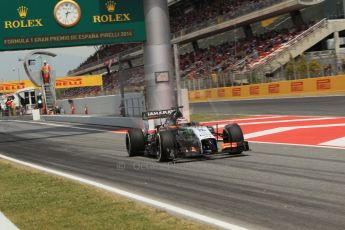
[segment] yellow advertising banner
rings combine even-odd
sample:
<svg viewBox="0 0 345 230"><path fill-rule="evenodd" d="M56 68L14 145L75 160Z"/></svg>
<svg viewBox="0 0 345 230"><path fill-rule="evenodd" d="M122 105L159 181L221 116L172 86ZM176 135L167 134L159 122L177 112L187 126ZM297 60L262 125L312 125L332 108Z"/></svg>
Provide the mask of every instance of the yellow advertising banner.
<svg viewBox="0 0 345 230"><path fill-rule="evenodd" d="M68 88L87 87L92 86L101 86L103 85L102 76L100 75L92 75L88 76L79 76L69 77L57 78L55 82L55 85L57 89Z"/></svg>
<svg viewBox="0 0 345 230"><path fill-rule="evenodd" d="M189 92L189 96L190 102L216 101L225 100L251 99L260 98L270 98L279 97L298 96L296 95L305 96L341 94L345 93L345 75L340 75L338 76L326 77L303 79L297 80L276 82L259 84L248 85L229 87L218 88L192 91Z"/></svg>
<svg viewBox="0 0 345 230"><path fill-rule="evenodd" d="M66 77L60 77L55 80L55 86L57 89L70 88L86 87L93 86L101 86L103 85L102 76L100 75L92 75L88 76L84 76ZM33 83L29 80L21 80L23 81L1 82L0 83L0 93L13 93L19 90L30 87L34 87Z"/></svg>
<svg viewBox="0 0 345 230"><path fill-rule="evenodd" d="M261 25L262 27L266 27L270 25L275 22L278 18L279 17L275 17L271 18L261 21Z"/></svg>
<svg viewBox="0 0 345 230"><path fill-rule="evenodd" d="M0 93L13 93L17 91L28 87L32 87L35 86L31 83L32 82L28 80L24 80L22 81L4 82L0 83Z"/></svg>

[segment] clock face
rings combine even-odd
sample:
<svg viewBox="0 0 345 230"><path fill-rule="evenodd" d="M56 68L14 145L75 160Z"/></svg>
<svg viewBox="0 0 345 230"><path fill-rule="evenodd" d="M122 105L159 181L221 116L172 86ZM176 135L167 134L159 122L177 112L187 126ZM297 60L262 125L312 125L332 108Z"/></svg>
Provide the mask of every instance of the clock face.
<svg viewBox="0 0 345 230"><path fill-rule="evenodd" d="M72 0L61 0L55 7L54 12L54 16L57 22L60 26L67 27L67 28L75 26L79 21L81 17L81 12L80 8L78 4Z"/></svg>

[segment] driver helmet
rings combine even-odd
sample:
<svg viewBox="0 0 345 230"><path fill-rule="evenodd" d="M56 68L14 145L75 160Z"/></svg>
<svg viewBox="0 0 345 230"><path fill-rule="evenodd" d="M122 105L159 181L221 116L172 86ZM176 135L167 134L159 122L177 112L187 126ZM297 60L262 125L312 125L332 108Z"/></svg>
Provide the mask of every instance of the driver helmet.
<svg viewBox="0 0 345 230"><path fill-rule="evenodd" d="M186 118L182 117L181 117L177 119L176 122L177 125L181 125L188 124L188 120Z"/></svg>
<svg viewBox="0 0 345 230"><path fill-rule="evenodd" d="M175 110L172 114L172 116L176 121L178 118L182 118L183 117L182 113L178 110L176 112Z"/></svg>

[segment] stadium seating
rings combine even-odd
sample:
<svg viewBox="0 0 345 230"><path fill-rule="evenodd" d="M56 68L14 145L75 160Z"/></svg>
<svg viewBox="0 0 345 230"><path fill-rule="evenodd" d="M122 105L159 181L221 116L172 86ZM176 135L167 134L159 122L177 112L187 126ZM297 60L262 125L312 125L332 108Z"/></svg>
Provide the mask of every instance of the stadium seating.
<svg viewBox="0 0 345 230"><path fill-rule="evenodd" d="M103 59L112 55L135 47L140 45L141 44L133 43L131 44L124 44L108 45L104 45L99 48L94 54L89 57L76 68L78 69L85 68L89 66L91 63L91 65L100 64L97 62L102 62Z"/></svg>
<svg viewBox="0 0 345 230"><path fill-rule="evenodd" d="M171 32L174 33L181 30L192 31L199 29L213 23L216 18L220 16L228 20L248 13L271 5L283 1L281 0L206 0L200 0L202 1L193 2L193 4L188 4L188 8L186 10L183 5L182 8L179 4L177 7L171 6L169 10L170 16ZM99 48L99 50L85 60L77 69L87 68L90 64L92 65L102 63L103 59L110 56L128 49L130 49L140 45L138 44L117 44L115 45L104 45Z"/></svg>
<svg viewBox="0 0 345 230"><path fill-rule="evenodd" d="M253 37L249 38L240 37L234 40L225 36L221 43L210 44L201 48L197 46L184 52L180 57L180 67L182 79L195 79L215 73L225 71L238 72L250 70L275 53L304 31L309 28L312 22L299 28L293 25L289 27L275 28L264 33L260 32ZM201 0L197 1L181 1L169 7L171 30L172 33L183 31L189 32L203 28L217 22L220 16L224 20L232 19L283 1L284 0ZM119 44L115 45L107 45L101 46L97 52L91 56L76 69L85 69L93 65L105 63L113 55L132 48L140 46L141 44ZM132 70L129 69L125 71L128 76L125 81L125 86L141 87L144 82L144 73L143 68L135 68ZM103 75L103 86L102 91L111 93L117 91L120 84L118 72ZM69 96L77 95L81 97L89 95L95 95L102 88L91 88L83 90L67 89L64 95Z"/></svg>
<svg viewBox="0 0 345 230"><path fill-rule="evenodd" d="M174 33L183 30L190 32L195 31L208 25L214 24L219 20L229 20L249 13L254 11L277 3L282 2L282 0L243 0L239 1L229 0L200 0L192 4L187 3L186 7L179 4L175 7L170 7L170 18L171 32Z"/></svg>
<svg viewBox="0 0 345 230"><path fill-rule="evenodd" d="M196 78L205 75L209 75L213 72L220 72L226 70L230 70L234 72L241 71L249 69L269 55L282 47L283 45L291 40L307 29L311 23L298 30L294 28L289 30L285 29L278 31L272 31L258 35L250 39L245 39L245 38L235 42L228 42L215 46L211 46L207 49L199 49L198 51L185 54L181 56L180 64L180 68L182 72L182 77L186 77L190 79Z"/></svg>

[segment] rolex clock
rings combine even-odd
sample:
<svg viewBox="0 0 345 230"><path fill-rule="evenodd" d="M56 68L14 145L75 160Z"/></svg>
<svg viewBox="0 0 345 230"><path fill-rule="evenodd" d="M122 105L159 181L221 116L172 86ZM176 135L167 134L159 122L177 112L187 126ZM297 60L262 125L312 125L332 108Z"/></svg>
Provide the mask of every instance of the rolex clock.
<svg viewBox="0 0 345 230"><path fill-rule="evenodd" d="M61 1L57 3L54 9L54 15L55 19L59 25L63 27L68 28L75 26L80 20L81 16L81 11L80 7L77 2L76 2L72 0L61 0Z"/></svg>

